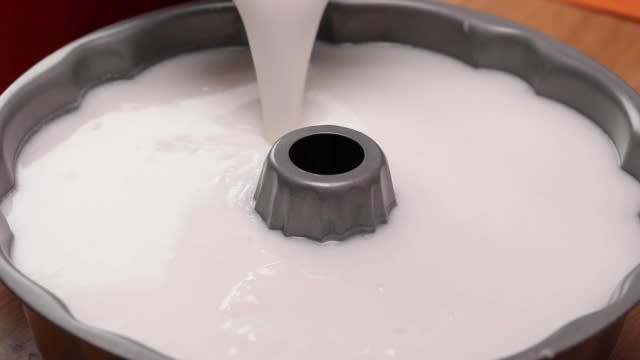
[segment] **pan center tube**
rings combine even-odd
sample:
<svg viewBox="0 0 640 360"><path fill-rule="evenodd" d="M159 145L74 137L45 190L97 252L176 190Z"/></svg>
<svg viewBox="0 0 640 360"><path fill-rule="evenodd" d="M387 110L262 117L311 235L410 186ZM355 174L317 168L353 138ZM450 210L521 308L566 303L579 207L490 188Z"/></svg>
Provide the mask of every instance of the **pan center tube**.
<svg viewBox="0 0 640 360"><path fill-rule="evenodd" d="M382 150L375 141L360 132L340 126L323 125L297 129L283 136L273 145L266 158L255 195L255 208L270 229L280 230L287 236L305 237L322 242L330 240L343 240L355 234L375 231L378 225L387 222L391 210L397 206L388 163Z"/></svg>

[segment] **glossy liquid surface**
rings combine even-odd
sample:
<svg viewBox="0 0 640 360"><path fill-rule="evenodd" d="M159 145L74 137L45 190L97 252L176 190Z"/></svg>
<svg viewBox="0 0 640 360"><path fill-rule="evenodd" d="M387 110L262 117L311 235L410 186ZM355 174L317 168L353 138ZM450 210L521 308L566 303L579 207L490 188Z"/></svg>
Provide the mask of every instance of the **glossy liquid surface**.
<svg viewBox="0 0 640 360"><path fill-rule="evenodd" d="M15 234L13 260L20 269L60 297L79 320L129 336L180 359L479 359L498 358L530 346L570 320L604 306L617 283L640 259L640 225L637 218L640 201L639 185L619 168L617 155L608 138L585 117L564 106L536 96L524 82L507 74L475 69L440 55L399 45L373 44L336 47L318 44L312 60L305 99L305 124L331 123L361 130L378 142L388 157L399 204L388 223L375 233L325 245L268 231L253 209L252 198L260 168L270 145L263 137L257 85L247 49L221 49L180 57L153 67L133 80L110 83L91 92L80 109L46 126L29 141L18 162L17 190L1 205Z"/></svg>

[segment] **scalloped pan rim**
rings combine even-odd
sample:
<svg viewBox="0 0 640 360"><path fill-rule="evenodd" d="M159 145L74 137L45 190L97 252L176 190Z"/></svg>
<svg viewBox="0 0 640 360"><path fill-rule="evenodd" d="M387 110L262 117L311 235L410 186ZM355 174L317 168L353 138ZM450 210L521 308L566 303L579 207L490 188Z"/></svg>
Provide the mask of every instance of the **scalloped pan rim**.
<svg viewBox="0 0 640 360"><path fill-rule="evenodd" d="M543 34L503 19L454 6L418 0L340 0L329 3L317 38L334 43L378 41L397 42L433 50L458 59L472 66L509 72L525 80L539 95L564 103L589 117L610 136L620 155L621 167L635 178L640 180L640 96L623 81L587 56ZM10 86L0 97L0 194L5 194L13 188L16 157L29 136L49 121L78 107L88 90L111 80L131 78L151 65L176 55L206 48L247 44L240 17L230 1L199 2L167 8L124 21L92 33L58 50L33 67ZM169 357L128 338L88 326L75 319L62 301L27 277L12 265L10 258L12 235L5 218L0 215L0 278L26 305L63 330L87 343L123 358L161 360ZM539 343L517 354L504 358L510 360L534 360L550 358L590 338L618 320L640 302L640 264L623 279L606 307L568 323Z"/></svg>

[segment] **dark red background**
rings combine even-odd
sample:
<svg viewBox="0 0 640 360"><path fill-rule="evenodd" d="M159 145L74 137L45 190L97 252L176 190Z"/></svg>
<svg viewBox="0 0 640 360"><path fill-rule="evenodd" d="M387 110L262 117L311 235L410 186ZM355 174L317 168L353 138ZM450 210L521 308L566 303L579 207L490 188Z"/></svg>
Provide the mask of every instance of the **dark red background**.
<svg viewBox="0 0 640 360"><path fill-rule="evenodd" d="M4 91L5 88L25 71L45 56L69 42L87 33L120 20L148 11L177 3L185 0L22 0L0 0L0 92Z"/></svg>

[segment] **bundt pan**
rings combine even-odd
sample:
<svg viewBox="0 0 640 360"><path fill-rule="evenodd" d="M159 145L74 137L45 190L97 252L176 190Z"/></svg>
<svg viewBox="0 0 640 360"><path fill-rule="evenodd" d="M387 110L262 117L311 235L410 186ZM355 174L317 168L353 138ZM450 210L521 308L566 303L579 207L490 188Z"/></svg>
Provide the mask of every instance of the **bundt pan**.
<svg viewBox="0 0 640 360"><path fill-rule="evenodd" d="M622 168L640 180L640 96L621 80L589 58L549 37L505 20L457 7L418 0L339 0L329 3L318 35L319 39L332 43L380 41L403 43L449 55L475 67L496 69L514 74L524 79L541 95L565 104L585 114L608 134L619 151ZM216 47L246 45L247 41L239 15L231 2L214 1L193 3L151 13L97 31L55 52L19 78L0 98L0 193L6 194L14 185L15 161L21 147L30 135L46 122L79 106L85 93L96 85L115 79L130 78L151 65L182 53ZM130 339L90 327L74 319L63 302L28 278L12 265L10 256L12 235L5 218L0 216L0 278L22 301L37 343L44 357L49 360L112 359L160 360L169 358ZM569 323L530 348L508 357L509 360L568 359L605 359L619 333L624 315L640 301L640 266L623 279L606 307Z"/></svg>

